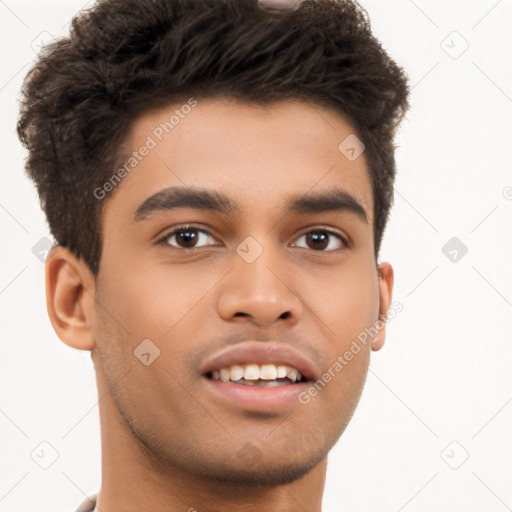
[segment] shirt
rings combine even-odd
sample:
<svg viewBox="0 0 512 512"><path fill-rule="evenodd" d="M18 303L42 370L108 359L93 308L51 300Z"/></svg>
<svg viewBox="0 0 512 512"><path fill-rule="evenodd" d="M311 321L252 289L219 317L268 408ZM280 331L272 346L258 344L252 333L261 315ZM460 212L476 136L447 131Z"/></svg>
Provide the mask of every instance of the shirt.
<svg viewBox="0 0 512 512"><path fill-rule="evenodd" d="M84 500L76 511L77 512L93 512L96 505L97 498L96 494L89 496L86 500Z"/></svg>

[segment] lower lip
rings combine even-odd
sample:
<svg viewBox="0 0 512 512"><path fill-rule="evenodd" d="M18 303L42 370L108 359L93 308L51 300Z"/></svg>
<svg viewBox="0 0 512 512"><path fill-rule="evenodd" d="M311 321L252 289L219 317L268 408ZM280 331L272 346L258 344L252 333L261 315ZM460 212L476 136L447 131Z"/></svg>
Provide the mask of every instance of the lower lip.
<svg viewBox="0 0 512 512"><path fill-rule="evenodd" d="M309 383L305 382L269 387L238 384L229 381L225 382L203 377L212 392L218 396L241 408L254 411L277 411L295 404L300 406L299 396L302 392L306 391Z"/></svg>

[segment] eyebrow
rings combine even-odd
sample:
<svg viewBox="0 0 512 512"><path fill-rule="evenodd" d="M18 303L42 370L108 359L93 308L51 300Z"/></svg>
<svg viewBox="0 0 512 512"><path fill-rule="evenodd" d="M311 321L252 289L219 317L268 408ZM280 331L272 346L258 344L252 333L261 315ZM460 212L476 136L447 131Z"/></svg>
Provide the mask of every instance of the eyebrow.
<svg viewBox="0 0 512 512"><path fill-rule="evenodd" d="M139 222L148 218L158 212L169 211L179 208L188 208L218 212L224 214L240 214L241 208L238 203L223 193L218 191L186 186L176 186L163 189L146 199L137 209L134 216L134 222ZM334 188L325 192L313 195L298 194L291 197L286 204L286 213L308 214L332 211L348 212L356 215L362 222L369 223L366 211L353 195L341 188Z"/></svg>

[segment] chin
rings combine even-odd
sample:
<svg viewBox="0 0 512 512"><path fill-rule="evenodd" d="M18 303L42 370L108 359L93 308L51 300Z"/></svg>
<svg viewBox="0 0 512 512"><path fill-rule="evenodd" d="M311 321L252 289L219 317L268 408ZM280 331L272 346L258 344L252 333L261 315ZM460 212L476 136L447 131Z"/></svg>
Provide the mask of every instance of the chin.
<svg viewBox="0 0 512 512"><path fill-rule="evenodd" d="M205 472L202 476L215 481L231 484L236 486L265 487L274 487L291 483L301 478L311 471L327 454L323 454L313 460L302 461L302 463L294 461L293 463L286 461L278 465L275 460L265 464L260 460L259 462L252 464L248 461L247 466L240 467L237 463L236 467L224 465L215 465L211 467L204 468Z"/></svg>

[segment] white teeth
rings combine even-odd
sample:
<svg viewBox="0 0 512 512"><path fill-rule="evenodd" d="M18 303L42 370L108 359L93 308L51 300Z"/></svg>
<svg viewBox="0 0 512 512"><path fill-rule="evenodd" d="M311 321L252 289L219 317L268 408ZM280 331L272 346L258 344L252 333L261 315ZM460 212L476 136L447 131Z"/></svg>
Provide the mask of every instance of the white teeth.
<svg viewBox="0 0 512 512"><path fill-rule="evenodd" d="M297 380L298 372L293 368L287 368L287 370L286 374L289 379L293 381Z"/></svg>
<svg viewBox="0 0 512 512"><path fill-rule="evenodd" d="M259 367L259 377L260 379L269 380L275 380L277 377L277 372L276 367L272 364L266 364Z"/></svg>
<svg viewBox="0 0 512 512"><path fill-rule="evenodd" d="M254 364L248 364L250 365L246 365L244 371L244 375L243 375L245 380L257 380L260 378L260 374L258 365Z"/></svg>
<svg viewBox="0 0 512 512"><path fill-rule="evenodd" d="M220 371L220 380L224 382L225 382L229 381L230 377L230 369L228 368L222 368ZM213 373L212 376L213 378Z"/></svg>
<svg viewBox="0 0 512 512"><path fill-rule="evenodd" d="M244 376L244 368L238 365L234 365L229 368L230 378L230 380L234 381L242 379Z"/></svg>
<svg viewBox="0 0 512 512"><path fill-rule="evenodd" d="M287 378L292 382L300 381L302 378L302 374L294 368L284 365L266 364L260 365L252 363L244 365L233 365L229 367L224 367L220 369L212 371L211 376L213 380L220 380L224 382L232 381L245 384L262 385L266 384L271 385L284 385L287 381L279 381L275 379Z"/></svg>
<svg viewBox="0 0 512 512"><path fill-rule="evenodd" d="M277 378L285 378L287 373L286 366L279 365L281 366L277 366Z"/></svg>

